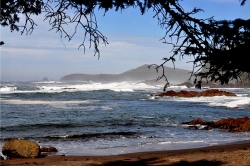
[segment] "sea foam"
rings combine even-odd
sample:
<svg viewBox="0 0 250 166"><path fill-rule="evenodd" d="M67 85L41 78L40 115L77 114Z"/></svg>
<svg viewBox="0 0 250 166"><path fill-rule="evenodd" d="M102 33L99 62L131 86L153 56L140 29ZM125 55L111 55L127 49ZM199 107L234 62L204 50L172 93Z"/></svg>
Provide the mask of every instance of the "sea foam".
<svg viewBox="0 0 250 166"><path fill-rule="evenodd" d="M107 83L91 82L85 83L87 82L69 83L59 83L61 84L55 83L46 83L38 82L40 83L35 83L33 84L34 88L30 87L29 89L21 90L17 90L17 87L1 87L0 92L9 93L57 93L66 92L87 91L107 90L111 90L117 92L133 92L136 90L144 90L159 89L159 87L155 86L148 85L143 83L133 83L127 82Z"/></svg>
<svg viewBox="0 0 250 166"><path fill-rule="evenodd" d="M0 92L12 92L17 90L17 87L11 87L5 86L0 88Z"/></svg>
<svg viewBox="0 0 250 166"><path fill-rule="evenodd" d="M66 108L70 103L70 105L75 104L88 104L96 102L98 102L98 100L87 100L71 101L52 101L36 100L17 100L13 99L11 100L1 100L2 103L10 104L25 105L37 105L39 104L44 105L48 105L59 108ZM109 109L105 108L103 108L107 110Z"/></svg>

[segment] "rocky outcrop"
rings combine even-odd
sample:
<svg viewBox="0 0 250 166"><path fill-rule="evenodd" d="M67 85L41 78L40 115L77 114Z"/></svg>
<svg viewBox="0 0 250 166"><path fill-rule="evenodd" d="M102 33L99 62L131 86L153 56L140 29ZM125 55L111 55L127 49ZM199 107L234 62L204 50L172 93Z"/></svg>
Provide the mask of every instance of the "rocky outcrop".
<svg viewBox="0 0 250 166"><path fill-rule="evenodd" d="M38 144L37 143L26 140L10 140L6 142L3 147L2 150L3 155L5 155L9 158L35 158L40 156L40 148Z"/></svg>
<svg viewBox="0 0 250 166"><path fill-rule="evenodd" d="M214 123L213 127L221 128L222 129L226 129L230 131L250 131L250 118L246 117L242 118L234 119L232 118L222 119Z"/></svg>
<svg viewBox="0 0 250 166"><path fill-rule="evenodd" d="M203 124L204 123L203 120L202 121L199 117L198 119L195 119L189 122L187 122L188 125L192 125Z"/></svg>
<svg viewBox="0 0 250 166"><path fill-rule="evenodd" d="M204 97L221 96L235 96L237 95L231 92L223 91L221 91L217 89L208 89L210 90L201 91L203 92L191 91L185 91L183 90L179 92L176 92L172 90L162 93L155 95L157 96L161 96L161 97L165 96L169 96L186 97L199 97L204 96Z"/></svg>
<svg viewBox="0 0 250 166"><path fill-rule="evenodd" d="M41 152L48 152L49 153L54 152L58 152L58 151L55 147L51 146L45 146L41 147Z"/></svg>
<svg viewBox="0 0 250 166"><path fill-rule="evenodd" d="M235 119L233 118L229 118L221 119L215 122L211 121L212 122L206 122L198 118L199 119L195 119L189 122L183 122L180 124L185 124L190 125L189 127L193 129L200 129L209 130L213 128L225 129L229 131L244 132L250 131L250 119L249 117L245 117L243 118L239 118ZM197 127L201 125L204 127Z"/></svg>

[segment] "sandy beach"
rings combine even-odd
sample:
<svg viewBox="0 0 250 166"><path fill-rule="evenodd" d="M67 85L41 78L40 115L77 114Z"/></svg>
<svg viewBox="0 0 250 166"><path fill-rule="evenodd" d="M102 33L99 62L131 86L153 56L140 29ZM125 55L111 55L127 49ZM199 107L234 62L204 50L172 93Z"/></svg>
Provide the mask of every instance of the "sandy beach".
<svg viewBox="0 0 250 166"><path fill-rule="evenodd" d="M127 165L138 166L153 165L176 166L182 166L186 165L191 166L195 165L196 166L200 165L205 166L250 166L250 140L245 142L239 142L231 144L225 145L213 146L201 148L189 149L177 150L150 152L146 152L126 154L119 155L105 156L79 156L61 155L45 156L41 158L29 159L13 159L1 161L2 166L29 165L33 166L37 165L56 166L92 166L120 166Z"/></svg>

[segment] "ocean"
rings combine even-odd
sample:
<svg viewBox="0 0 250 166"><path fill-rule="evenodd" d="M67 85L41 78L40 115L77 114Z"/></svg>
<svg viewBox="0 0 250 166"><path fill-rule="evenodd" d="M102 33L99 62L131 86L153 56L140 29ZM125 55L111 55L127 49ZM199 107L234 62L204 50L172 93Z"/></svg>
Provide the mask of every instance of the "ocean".
<svg viewBox="0 0 250 166"><path fill-rule="evenodd" d="M189 121L198 118L207 121L214 121L224 118L231 117L236 118L250 116L250 89L242 89L238 88L230 89L222 89L237 94L237 97L228 97L224 96L216 97L200 97L190 98L168 97L156 97L150 95L162 92L163 86L154 86L141 83L122 82L118 83L76 82L71 83L50 81L51 82L2 82L0 86L1 100L1 125L0 146L1 148L8 139L26 139L37 142L41 146L54 146L60 151L56 154L75 155L106 155L130 153L134 152L153 151L193 148L224 144L250 140L250 132L229 132L225 130L218 129L206 130L195 130L189 129L187 125L182 125L179 123ZM192 88L187 88L183 86L170 86L167 90L191 90L202 91Z"/></svg>

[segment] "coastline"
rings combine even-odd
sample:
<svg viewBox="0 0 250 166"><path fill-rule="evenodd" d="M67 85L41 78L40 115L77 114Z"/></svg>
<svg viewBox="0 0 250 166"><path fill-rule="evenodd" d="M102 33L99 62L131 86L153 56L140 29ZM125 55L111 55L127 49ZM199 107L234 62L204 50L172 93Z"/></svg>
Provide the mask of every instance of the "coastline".
<svg viewBox="0 0 250 166"><path fill-rule="evenodd" d="M180 166L185 165L208 165L212 166L227 165L250 165L250 140L245 141L235 142L223 145L217 145L200 148L175 150L157 151L140 152L116 155L102 156L91 156L61 155L57 155L45 156L41 158L29 159L19 159L21 158L0 161L2 166L26 165L37 166L37 165L70 166L96 165L105 166L128 165L137 165L141 166L150 165Z"/></svg>

